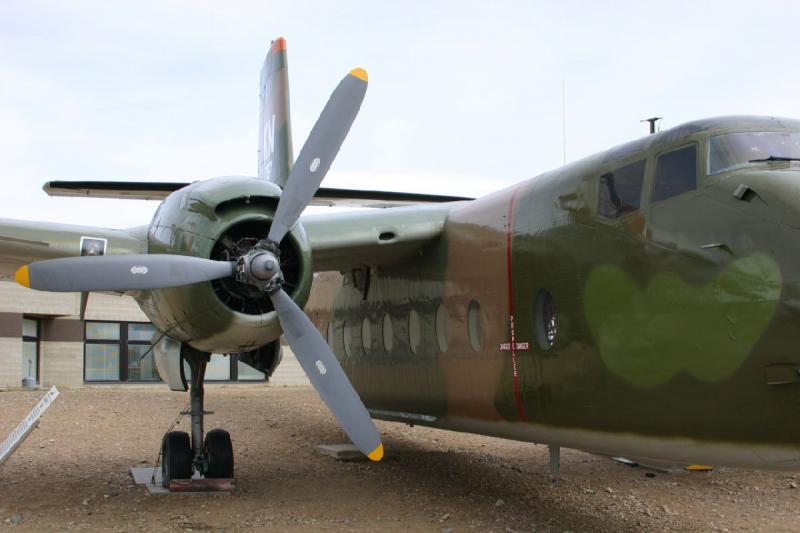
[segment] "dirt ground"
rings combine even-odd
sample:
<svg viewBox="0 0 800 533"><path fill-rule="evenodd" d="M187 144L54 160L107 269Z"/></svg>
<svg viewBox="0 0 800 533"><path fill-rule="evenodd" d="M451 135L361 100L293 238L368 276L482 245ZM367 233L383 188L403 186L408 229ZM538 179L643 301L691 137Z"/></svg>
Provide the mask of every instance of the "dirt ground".
<svg viewBox="0 0 800 533"><path fill-rule="evenodd" d="M267 529L301 531L629 531L797 531L800 527L800 474L722 469L708 473L656 474L577 451L562 450L562 473L554 477L548 470L547 447L530 444L389 423L379 423L388 456L379 464L338 462L317 452L317 444L346 442L342 433L312 389L207 385L207 408L217 413L207 418L206 428L223 427L231 432L235 451L237 490L229 497L149 496L144 487L134 485L128 473L129 467L154 463L162 435L185 404L188 396L160 388L65 390L46 414L41 425L0 469L0 531L257 531ZM0 436L4 439L43 393L39 392L0 392ZM188 431L187 418L179 426Z"/></svg>

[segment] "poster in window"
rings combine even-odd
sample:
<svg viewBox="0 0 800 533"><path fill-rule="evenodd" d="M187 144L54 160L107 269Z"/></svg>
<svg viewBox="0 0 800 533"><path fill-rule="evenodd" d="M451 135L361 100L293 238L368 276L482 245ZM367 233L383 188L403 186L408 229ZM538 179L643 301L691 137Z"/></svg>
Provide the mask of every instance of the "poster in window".
<svg viewBox="0 0 800 533"><path fill-rule="evenodd" d="M80 246L80 256L101 256L105 254L107 243L107 239L88 237L81 237Z"/></svg>

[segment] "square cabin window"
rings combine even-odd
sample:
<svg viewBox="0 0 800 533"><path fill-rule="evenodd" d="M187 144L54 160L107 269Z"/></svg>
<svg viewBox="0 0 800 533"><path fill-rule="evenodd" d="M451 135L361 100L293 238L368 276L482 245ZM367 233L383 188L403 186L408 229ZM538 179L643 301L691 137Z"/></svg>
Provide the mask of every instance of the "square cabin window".
<svg viewBox="0 0 800 533"><path fill-rule="evenodd" d="M608 218L617 218L629 213L637 211L640 207L640 201L645 169L645 160L641 160L602 175L599 180L598 213Z"/></svg>
<svg viewBox="0 0 800 533"><path fill-rule="evenodd" d="M656 165L655 180L652 196L652 200L655 202L667 199L695 189L697 181L697 146L693 144L664 154L658 157Z"/></svg>

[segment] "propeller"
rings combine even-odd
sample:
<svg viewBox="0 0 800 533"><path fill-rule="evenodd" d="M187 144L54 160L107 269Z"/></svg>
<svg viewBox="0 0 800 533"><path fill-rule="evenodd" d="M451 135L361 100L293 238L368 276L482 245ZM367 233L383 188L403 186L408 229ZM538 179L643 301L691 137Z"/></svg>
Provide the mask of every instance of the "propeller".
<svg viewBox="0 0 800 533"><path fill-rule="evenodd" d="M366 93L368 78L364 69L353 69L336 87L311 131L290 173L283 191L268 235L245 254L232 261L218 261L196 257L166 254L74 257L37 261L19 269L16 274L16 282L33 289L58 292L119 291L168 288L234 276L238 281L256 286L270 297L287 341L313 386L356 446L374 462L383 458L383 446L377 429L358 395L329 346L303 311L282 288L283 278L280 267L279 244L296 223L322 182L353 123Z"/></svg>
<svg viewBox="0 0 800 533"><path fill-rule="evenodd" d="M22 285L38 290L57 292L120 291L167 288L217 279L234 275L233 263L226 261L217 261L190 256L152 254L154 255L123 255L71 257L38 261L22 267L15 274L16 281Z"/></svg>

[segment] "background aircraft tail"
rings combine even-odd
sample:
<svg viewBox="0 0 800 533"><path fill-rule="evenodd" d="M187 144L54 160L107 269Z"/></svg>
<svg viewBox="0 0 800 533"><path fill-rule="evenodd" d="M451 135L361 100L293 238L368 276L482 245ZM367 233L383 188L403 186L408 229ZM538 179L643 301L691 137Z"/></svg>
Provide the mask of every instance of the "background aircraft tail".
<svg viewBox="0 0 800 533"><path fill-rule="evenodd" d="M285 39L281 37L273 41L262 68L260 78L260 105L258 178L276 183L280 188L284 186L293 162L289 101L288 72Z"/></svg>

